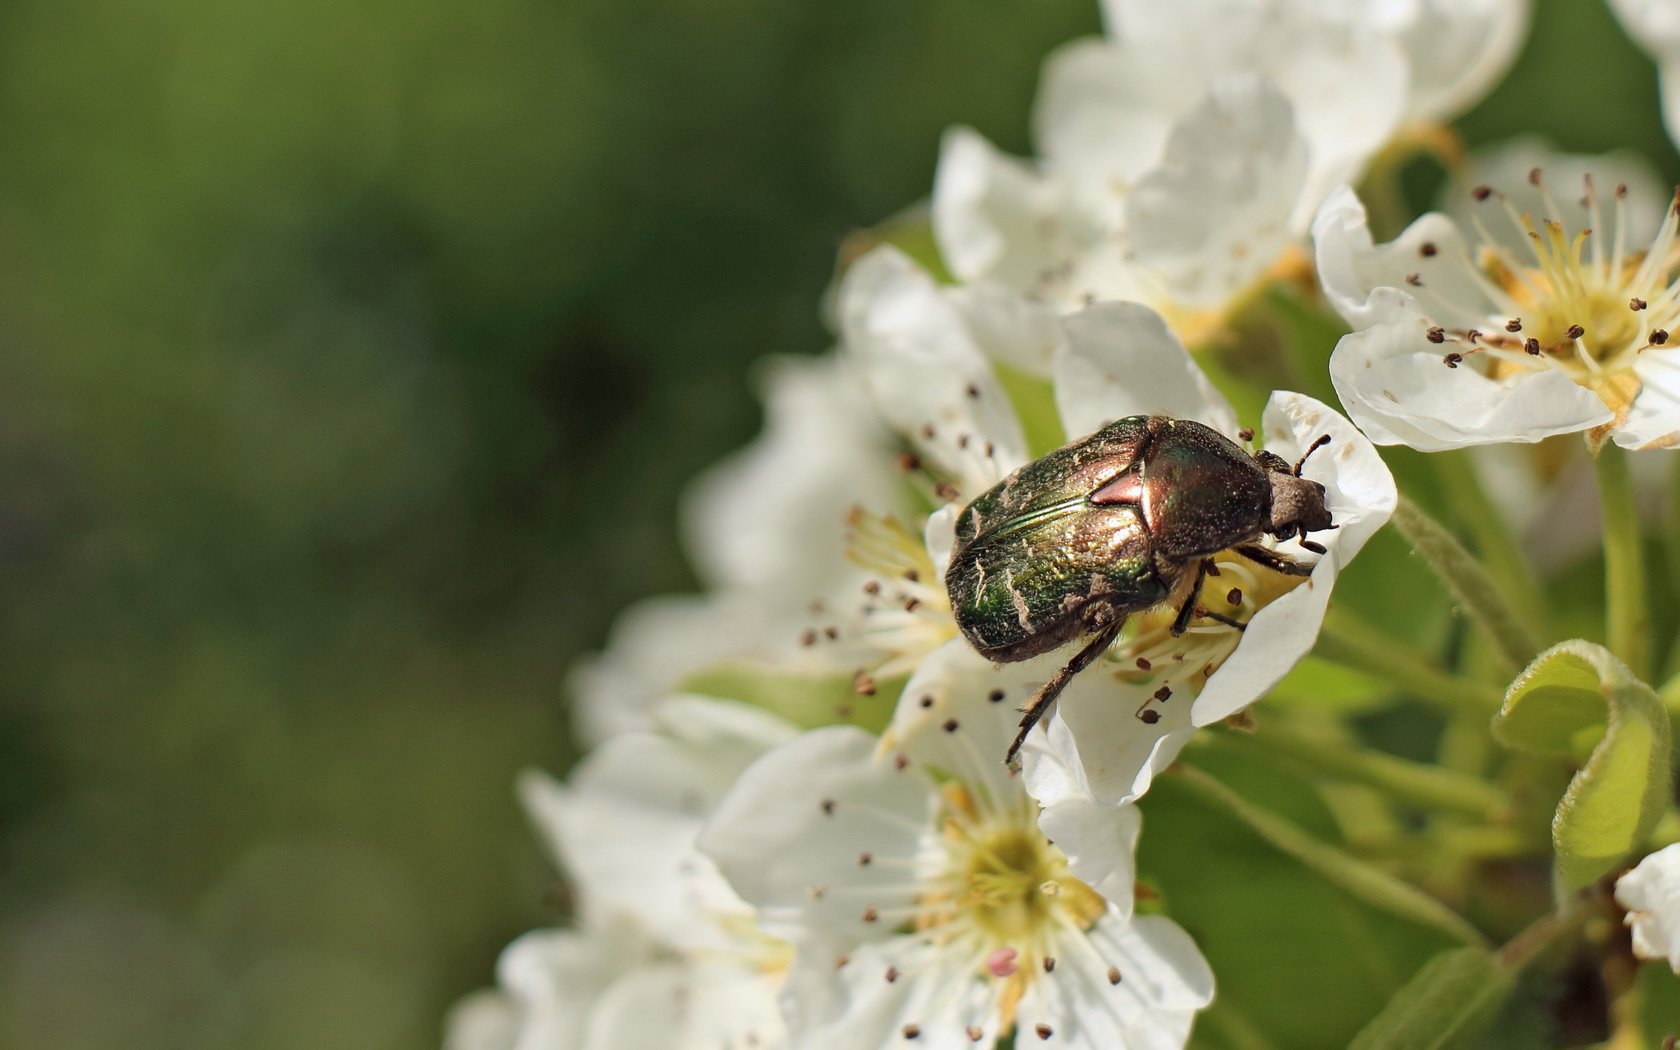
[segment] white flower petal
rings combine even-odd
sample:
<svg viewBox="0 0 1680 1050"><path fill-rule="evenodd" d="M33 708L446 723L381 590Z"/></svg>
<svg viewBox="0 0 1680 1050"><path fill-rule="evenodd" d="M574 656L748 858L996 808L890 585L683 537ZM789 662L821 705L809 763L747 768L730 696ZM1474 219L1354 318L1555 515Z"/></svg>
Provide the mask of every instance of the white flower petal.
<svg viewBox="0 0 1680 1050"><path fill-rule="evenodd" d="M983 491L1026 458L1021 429L1008 398L968 329L968 322L953 297L900 251L881 246L857 261L847 272L838 297L845 353L859 374L878 411L917 448L923 459L945 474L967 495Z"/></svg>
<svg viewBox="0 0 1680 1050"><path fill-rule="evenodd" d="M976 346L991 359L1032 376L1048 377L1054 357L1064 342L1056 311L991 282L978 282L951 289L949 293L965 321Z"/></svg>
<svg viewBox="0 0 1680 1050"><path fill-rule="evenodd" d="M1470 108L1504 77L1517 56L1528 29L1530 10L1529 0L1411 0L1404 27L1398 35L1411 70L1406 118L1414 121L1449 122Z"/></svg>
<svg viewBox="0 0 1680 1050"><path fill-rule="evenodd" d="M616 736L585 757L564 786L533 770L520 777L520 792L527 808L576 884L584 916L596 926L615 920L635 922L666 945L683 948L717 945L724 936L716 919L747 910L707 859L693 845L702 821L750 763L797 732L791 725L759 709L700 697L678 697L658 709L659 732L634 732Z"/></svg>
<svg viewBox="0 0 1680 1050"><path fill-rule="evenodd" d="M1665 123L1671 140L1680 143L1680 9L1668 0L1610 0L1610 6L1630 37L1656 59L1659 68L1660 92Z"/></svg>
<svg viewBox="0 0 1680 1050"><path fill-rule="evenodd" d="M1066 794L1046 805L1039 817L1039 828L1065 853L1070 871L1110 901L1114 912L1124 918L1131 917L1134 900L1135 853L1141 822L1136 806L1102 804L1087 796Z"/></svg>
<svg viewBox="0 0 1680 1050"><path fill-rule="evenodd" d="M1155 682L1145 687L1115 679L1100 662L1074 678L1058 700L1053 714L1041 723L1045 731L1031 735L1022 750L1023 780L1026 791L1046 807L1069 798L1091 797L1107 805L1120 805L1134 800L1146 792L1156 774L1170 765L1194 731L1191 705L1182 701L1151 704L1151 695L1159 686ZM1057 652L1031 662L1041 682L1071 656L1071 652ZM1158 720L1150 723L1140 716L1146 707L1158 713Z"/></svg>
<svg viewBox="0 0 1680 1050"><path fill-rule="evenodd" d="M1404 112L1409 71L1398 39L1366 19L1334 19L1316 2L1254 3L1250 0L1201 0L1163 4L1142 0L1111 0L1111 18L1129 59L1142 55L1171 56L1207 77L1249 71L1268 78L1292 103L1296 126L1309 144L1311 169L1307 182L1309 200L1316 201L1336 183L1356 177L1368 159L1386 143Z"/></svg>
<svg viewBox="0 0 1680 1050"><path fill-rule="evenodd" d="M1425 340L1426 319L1384 323L1343 337L1332 354L1329 371L1339 398L1357 425L1377 444L1405 444L1423 451L1435 451L1493 442L1534 442L1551 435L1574 432L1609 421L1613 417L1598 397L1557 370L1534 371L1504 380L1494 380L1469 367L1447 368L1439 348Z"/></svg>
<svg viewBox="0 0 1680 1050"><path fill-rule="evenodd" d="M626 930L597 931L540 930L527 933L509 944L497 961L498 982L522 1009L522 1020L514 1050L548 1050L579 1045L595 999L611 980L646 958L646 946Z"/></svg>
<svg viewBox="0 0 1680 1050"><path fill-rule="evenodd" d="M1029 164L1003 154L972 129L959 127L948 130L942 141L932 204L933 227L941 258L953 274L964 281L993 280L1016 290L1030 290L1080 252L1097 233L1074 205L1068 187L1052 176L1041 175Z"/></svg>
<svg viewBox="0 0 1680 1050"><path fill-rule="evenodd" d="M1369 440L1334 410L1305 395L1277 391L1269 400L1263 421L1268 448L1293 463L1319 436L1328 434L1332 441L1309 456L1303 476L1326 485L1327 506L1337 529L1313 535L1328 551L1317 559L1311 578L1258 611L1249 622L1240 645L1209 679L1194 701L1193 712L1196 725L1209 725L1244 709L1267 692L1315 645L1334 579L1392 514L1398 498L1393 478ZM1280 546L1281 552L1303 562L1312 558L1292 542Z"/></svg>
<svg viewBox="0 0 1680 1050"><path fill-rule="evenodd" d="M1166 291L1173 301L1197 308L1221 306L1255 283L1296 235L1296 216L1307 174L1307 145L1295 128L1289 101L1268 82L1251 74L1215 79L1205 100L1175 123L1160 164L1141 179L1126 200L1126 236L1136 260L1162 277Z"/></svg>
<svg viewBox="0 0 1680 1050"><path fill-rule="evenodd" d="M1103 1050L1115 1047L1179 1048L1185 1044L1194 1012L1213 1001L1213 975L1198 949L1184 931L1171 921L1157 916L1138 917L1128 922L1112 909L1087 931L1066 934L1065 941L1084 940L1088 945L1063 944L1055 971L1032 984L1020 1005L1020 1028L1024 1036L1046 1027L1057 1045Z"/></svg>
<svg viewBox="0 0 1680 1050"><path fill-rule="evenodd" d="M1333 192L1312 223L1319 279L1332 305L1356 330L1426 313L1445 326L1474 327L1495 308L1483 291L1465 240L1451 219L1436 212L1419 217L1394 241L1376 247L1369 229L1365 208L1351 189L1344 186ZM1417 299L1427 299L1427 311ZM1422 285L1412 286L1413 277Z"/></svg>
<svg viewBox="0 0 1680 1050"><path fill-rule="evenodd" d="M1680 348L1660 349L1651 348L1642 352L1633 369L1643 386L1632 404L1627 418L1612 436L1618 445L1634 449L1680 448Z"/></svg>
<svg viewBox="0 0 1680 1050"><path fill-rule="evenodd" d="M1157 164L1174 120L1204 88L1205 74L1173 54L1157 50L1126 48L1104 40L1085 39L1064 46L1047 58L1033 112L1034 138L1050 169L1092 187L1119 183L1122 188Z"/></svg>
<svg viewBox="0 0 1680 1050"><path fill-rule="evenodd" d="M865 945L848 952L843 966L813 953L797 961L789 978L789 1021L796 1034L790 1045L796 1050L814 1050L911 1046L941 1050L966 1050L993 1045L999 1035L993 991L976 978L973 962L930 951L906 937ZM885 976L890 968L901 974L890 981ZM982 1033L976 1042L970 1028Z"/></svg>
<svg viewBox="0 0 1680 1050"><path fill-rule="evenodd" d="M811 930L845 944L888 934L891 920L879 921L870 915L906 905L913 896L898 865L864 860L915 858L935 802L932 787L917 770L875 760L876 738L854 727L838 726L813 730L768 753L746 770L713 814L699 837L700 848L717 863L737 892L760 910L764 929L793 937Z"/></svg>
<svg viewBox="0 0 1680 1050"><path fill-rule="evenodd" d="M784 1030L777 1004L778 982L771 976L740 965L712 960L685 963L667 962L641 967L619 978L603 992L593 1010L582 1050L743 1050L781 1046Z"/></svg>
<svg viewBox="0 0 1680 1050"><path fill-rule="evenodd" d="M944 505L929 515L924 530L924 540L930 559L934 564L939 581L943 583L954 544L957 518L963 508L963 504L952 502Z"/></svg>
<svg viewBox="0 0 1680 1050"><path fill-rule="evenodd" d="M1115 420L1133 415L1159 414L1200 420L1226 434L1236 432L1236 414L1155 312L1135 303L1099 303L1064 319L1067 347L1056 359L1053 371L1057 404L1067 434L1084 436Z"/></svg>
<svg viewBox="0 0 1680 1050"><path fill-rule="evenodd" d="M708 664L751 651L760 645L761 623L754 604L714 593L662 595L636 603L619 614L603 651L579 661L568 676L568 687L575 699L573 712L581 742L594 745L621 733L647 727L650 710L671 691L683 677Z"/></svg>
<svg viewBox="0 0 1680 1050"><path fill-rule="evenodd" d="M800 603L831 591L842 562L846 510L857 504L886 509L896 504L902 482L894 466L892 440L877 421L867 396L834 354L820 358L775 358L767 362L761 384L766 416L763 432L753 443L704 472L687 491L682 509L690 554L701 577L713 588L748 588L766 602L783 595L783 604Z"/></svg>
<svg viewBox="0 0 1680 1050"><path fill-rule="evenodd" d="M1615 885L1615 899L1627 911L1626 924L1632 928L1634 952L1642 958L1666 961L1680 975L1680 844L1673 844L1647 856L1630 871L1619 878Z"/></svg>
<svg viewBox="0 0 1680 1050"><path fill-rule="evenodd" d="M1020 706L1037 686L1037 669L1030 664L994 664L978 654L966 641L958 636L926 656L906 684L892 721L883 735L882 749L905 755L914 762L958 777L971 787L983 787L995 801L1018 797L1020 790L1004 760L1018 727Z"/></svg>
<svg viewBox="0 0 1680 1050"><path fill-rule="evenodd" d="M516 1000L502 992L486 989L466 996L451 1008L445 1022L444 1050L514 1050L523 1020L523 1012Z"/></svg>

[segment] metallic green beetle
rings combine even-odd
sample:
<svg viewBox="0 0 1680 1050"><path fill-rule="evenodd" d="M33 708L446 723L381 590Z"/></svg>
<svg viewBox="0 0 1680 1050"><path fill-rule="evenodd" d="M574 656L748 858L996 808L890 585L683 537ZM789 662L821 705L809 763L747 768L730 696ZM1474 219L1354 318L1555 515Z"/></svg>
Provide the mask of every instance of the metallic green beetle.
<svg viewBox="0 0 1680 1050"><path fill-rule="evenodd" d="M1027 701L1018 733L1004 760L1011 762L1025 738L1071 679L1113 643L1130 614L1179 601L1172 632L1180 635L1196 615L1243 626L1196 606L1201 584L1215 554L1228 549L1280 573L1308 576L1312 568L1254 544L1263 535L1300 538L1302 547L1321 555L1326 548L1306 538L1309 532L1335 528L1325 504L1325 487L1300 476L1306 457L1331 439L1321 435L1294 466L1271 452L1252 453L1202 423L1163 416L1126 417L1022 467L970 503L959 516L946 583L959 629L980 654L998 663L1025 661L1085 635L1090 641Z"/></svg>

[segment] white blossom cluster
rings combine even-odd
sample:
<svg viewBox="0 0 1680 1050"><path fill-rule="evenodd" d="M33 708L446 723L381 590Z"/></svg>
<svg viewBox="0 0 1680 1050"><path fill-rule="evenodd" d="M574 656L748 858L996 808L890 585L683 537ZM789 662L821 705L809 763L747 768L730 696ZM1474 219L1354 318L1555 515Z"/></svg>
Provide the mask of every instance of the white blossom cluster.
<svg viewBox="0 0 1680 1050"><path fill-rule="evenodd" d="M825 359L776 361L766 375L764 436L696 484L684 515L704 594L653 600L628 612L604 652L576 675L580 735L594 748L563 784L532 773L521 785L525 802L576 892L576 923L520 937L502 955L496 988L463 1001L449 1023L450 1050L747 1050L964 1046L1183 1047L1215 980L1195 942L1167 917L1134 908L1138 801L1199 729L1242 714L1314 647L1336 577L1397 506L1395 485L1372 443L1431 451L1584 431L1590 444L1647 448L1680 445L1680 212L1629 159L1558 156L1528 141L1477 159L1447 205L1378 245L1354 188L1375 160L1475 104L1513 62L1530 14L1525 0L1104 0L1105 37L1074 42L1049 56L1033 118L1038 157L1010 158L965 127L946 134L932 191L931 223L947 282L895 247L880 246L848 266L833 297L839 349ZM1190 419L1295 464L1323 488L1335 530L1265 544L1312 571L1295 577L1226 551L1195 600L1218 613L1173 632L1177 602L1137 612L1097 665L1074 679L1010 768L1002 761L1025 701L1069 658L1067 648L1011 664L983 659L960 634L943 582L961 509L1051 447L1139 413ZM1352 421L1303 393L1274 392L1254 436L1190 355L1274 281L1309 282L1352 329L1329 357L1330 378ZM1680 862L1670 847L1620 882L1639 951L1680 963ZM793 681L849 682L848 698L798 716L704 694L708 667ZM1666 102L1679 75L1680 24L1662 3L1616 0L1615 9L1663 62Z"/></svg>

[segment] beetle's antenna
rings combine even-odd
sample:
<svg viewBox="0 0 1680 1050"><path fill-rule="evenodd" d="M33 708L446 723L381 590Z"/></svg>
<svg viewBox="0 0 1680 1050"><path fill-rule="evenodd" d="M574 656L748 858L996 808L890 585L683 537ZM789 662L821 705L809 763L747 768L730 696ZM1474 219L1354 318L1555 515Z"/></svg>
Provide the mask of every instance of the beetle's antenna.
<svg viewBox="0 0 1680 1050"><path fill-rule="evenodd" d="M1314 451L1330 443L1333 438L1328 434L1323 434L1314 441L1303 454L1293 467L1292 474L1296 477L1301 477L1304 464Z"/></svg>

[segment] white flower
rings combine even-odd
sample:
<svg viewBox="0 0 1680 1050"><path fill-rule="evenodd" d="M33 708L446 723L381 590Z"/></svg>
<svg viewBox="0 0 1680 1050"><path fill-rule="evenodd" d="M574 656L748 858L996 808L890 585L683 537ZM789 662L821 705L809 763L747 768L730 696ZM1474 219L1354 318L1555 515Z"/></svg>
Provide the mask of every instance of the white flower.
<svg viewBox="0 0 1680 1050"><path fill-rule="evenodd" d="M764 376L765 430L755 442L703 473L690 488L684 507L687 547L706 591L701 594L655 596L622 613L603 652L574 669L570 682L581 736L591 743L646 724L648 709L697 669L731 658L790 658L799 654L809 632L833 621L825 603L854 595L861 575L843 559L849 509L860 503L886 509L896 504L902 482L889 441L856 383L830 358L773 358Z"/></svg>
<svg viewBox="0 0 1680 1050"><path fill-rule="evenodd" d="M1587 430L1595 447L1608 437L1628 448L1670 447L1680 442L1680 352L1670 341L1670 329L1680 330L1679 215L1671 205L1649 239L1643 225L1658 216L1638 199L1641 180L1616 177L1617 161L1605 160L1609 178L1587 176L1567 187L1567 200L1555 195L1544 165L1534 165L1520 182L1476 187L1472 234L1439 212L1422 216L1390 244L1374 246L1361 203L1345 187L1327 202L1315 223L1320 278L1332 303L1358 331L1343 338L1331 360L1331 375L1344 406L1374 441L1433 451L1489 442L1531 442L1555 434ZM1566 158L1558 167L1580 169L1580 158Z"/></svg>
<svg viewBox="0 0 1680 1050"><path fill-rule="evenodd" d="M1641 958L1667 961L1676 973L1680 973L1680 844L1673 844L1647 856L1638 865L1618 879L1615 885L1615 897L1618 904L1627 910L1625 921L1632 930L1633 950Z"/></svg>
<svg viewBox="0 0 1680 1050"><path fill-rule="evenodd" d="M1247 624L1244 632L1210 619L1196 620L1183 636L1170 633L1178 602L1135 614L1107 658L1074 679L1047 725L1056 774L1030 748L1024 763L1028 788L1043 802L1075 790L1112 804L1137 797L1194 730L1242 710L1269 689L1314 645L1335 576L1391 513L1396 497L1391 477L1368 441L1335 412L1308 397L1275 393L1263 418L1268 448L1293 463L1323 434L1332 442L1306 459L1306 476L1325 485L1335 530L1314 535L1327 549L1308 577L1286 576L1229 552L1214 558L1221 575L1205 580L1200 605ZM1026 461L1020 426L984 346L964 334L972 327L959 290L940 287L902 255L886 248L859 260L841 290L842 316L869 319L847 327L843 348L888 416L929 466L957 480L926 530L929 563L943 573L954 535L954 511ZM1137 304L1104 303L1065 317L1032 345L1044 347L1063 433L1081 437L1122 416L1157 414L1199 420L1237 441L1241 436L1236 415L1157 315ZM1072 655L1070 649L994 670L995 684L1017 705ZM1297 541L1260 540L1294 561L1315 561ZM943 649L922 651L923 666L946 649L974 654L953 631ZM920 669L903 692L907 704L922 689Z"/></svg>
<svg viewBox="0 0 1680 1050"><path fill-rule="evenodd" d="M782 1031L776 1001L790 949L760 929L752 909L738 898L694 844L702 822L743 769L768 750L794 737L794 728L755 708L698 697L675 697L654 710L654 729L619 734L590 753L564 786L534 772L521 779L521 796L560 864L571 874L579 914L579 928L535 931L509 944L498 964L499 992L475 995L460 1006L450 1024L450 1050L554 1050L559 1047L730 1050L776 1046Z"/></svg>
<svg viewBox="0 0 1680 1050"><path fill-rule="evenodd" d="M965 282L993 282L1066 311L1098 298L1148 302L1196 342L1212 334L1228 310L1263 280L1302 232L1318 198L1305 198L1310 155L1285 96L1263 78L1237 73L1200 85L1190 97L1198 104L1172 114L1118 112L1053 95L1055 122L1075 129L1052 138L1068 156L1050 155L1042 171L1000 154L973 131L955 128L945 138L934 194L934 227L944 261ZM1070 75L1072 95L1084 91L1080 76ZM1132 139L1151 140L1161 139L1129 150ZM1136 167L1138 157L1153 157L1148 165Z"/></svg>
<svg viewBox="0 0 1680 1050"><path fill-rule="evenodd" d="M1033 121L1041 160L1029 163L1002 155L971 129L955 128L945 136L933 199L934 228L944 262L961 281L992 281L1067 310L1098 298L1140 301L1159 311L1185 342L1195 345L1217 332L1226 314L1269 277L1300 272L1296 249L1317 206L1338 182L1355 178L1402 127L1448 120L1477 100L1510 65L1527 24L1528 0L1405 0L1377 5L1358 0L1204 0L1167 4L1138 0L1110 0L1104 6L1109 36L1070 43L1047 61Z"/></svg>
<svg viewBox="0 0 1680 1050"><path fill-rule="evenodd" d="M1680 10L1669 0L1611 0L1609 5L1630 37L1654 57L1658 64L1661 104L1666 127L1671 139L1680 144Z"/></svg>
<svg viewBox="0 0 1680 1050"><path fill-rule="evenodd" d="M998 759L1013 730L1010 708L972 689L944 694L926 710L927 724L904 732L887 747L852 726L817 729L768 754L745 773L703 832L701 844L770 927L795 941L798 950L786 984L790 1047L895 1047L908 1038L932 1047L988 1046L1016 1029L1057 1045L1084 1047L1182 1047L1194 1013L1212 999L1212 977L1190 938L1164 917L1131 918L1131 855L1138 819L1131 807L1067 806L1057 817L1108 848L1081 868L1045 837L1035 806Z"/></svg>
<svg viewBox="0 0 1680 1050"><path fill-rule="evenodd" d="M1384 3L1371 3L1367 0L1332 0L1338 16L1363 20L1391 34L1402 50L1408 71L1403 120L1413 123L1447 123L1472 107L1505 75L1520 50L1530 18L1530 0L1390 0Z"/></svg>

